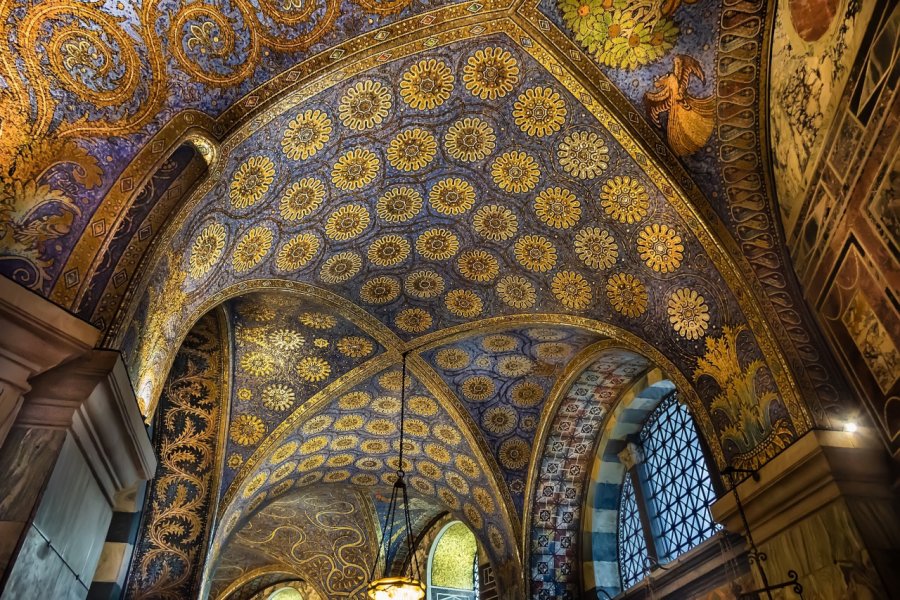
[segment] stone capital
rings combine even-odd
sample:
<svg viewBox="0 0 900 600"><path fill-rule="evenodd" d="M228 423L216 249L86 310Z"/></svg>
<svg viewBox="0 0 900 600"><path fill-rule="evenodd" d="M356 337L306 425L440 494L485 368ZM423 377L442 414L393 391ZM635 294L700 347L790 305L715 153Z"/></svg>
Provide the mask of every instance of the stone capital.
<svg viewBox="0 0 900 600"><path fill-rule="evenodd" d="M630 470L643 462L643 455L640 447L630 441L618 454L618 458L626 470Z"/></svg>
<svg viewBox="0 0 900 600"><path fill-rule="evenodd" d="M0 342L0 445L5 440L22 404L22 396L31 388L29 380L36 375L83 354L91 349L99 341L100 331L78 318L27 289L4 277L0 276Z"/></svg>

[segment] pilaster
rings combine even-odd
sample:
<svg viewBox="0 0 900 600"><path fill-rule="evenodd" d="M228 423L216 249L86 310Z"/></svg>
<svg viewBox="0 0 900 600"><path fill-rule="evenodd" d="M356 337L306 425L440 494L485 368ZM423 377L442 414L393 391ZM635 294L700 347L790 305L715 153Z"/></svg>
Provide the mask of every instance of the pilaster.
<svg viewBox="0 0 900 600"><path fill-rule="evenodd" d="M0 450L0 467L7 476L0 480L0 539L0 566L4 570L3 597L23 597L18 586L33 586L42 571L56 571L62 582L68 574L77 574L79 584L89 584L99 554L86 562L78 553L66 555L65 548L102 548L117 493L152 476L156 465L153 449L143 425L122 359L116 351L92 350L80 357L32 378L6 442ZM95 516L89 527L77 527L59 523L57 515L90 514ZM55 551L38 555L44 530L50 528L58 533L45 544Z"/></svg>

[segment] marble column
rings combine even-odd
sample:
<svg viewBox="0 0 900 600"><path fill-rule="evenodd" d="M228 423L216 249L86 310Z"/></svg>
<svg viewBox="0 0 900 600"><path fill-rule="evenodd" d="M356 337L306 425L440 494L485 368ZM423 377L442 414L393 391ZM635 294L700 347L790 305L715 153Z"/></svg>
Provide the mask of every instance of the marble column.
<svg viewBox="0 0 900 600"><path fill-rule="evenodd" d="M30 389L29 379L49 369L83 354L90 350L98 341L100 332L95 328L27 289L0 275L0 372L0 446L4 442L21 407L23 395Z"/></svg>
<svg viewBox="0 0 900 600"><path fill-rule="evenodd" d="M805 597L824 599L900 597L900 575L896 567L900 562L900 521L891 487L890 461L884 448L866 428L854 433L835 431L811 431L761 468L757 480L749 478L738 484L737 490L751 534L760 552L768 557L762 563L769 585L788 581L788 570L796 571ZM711 506L714 518L732 532L745 535L746 529L733 493L728 493ZM751 565L756 588L763 584L760 571Z"/></svg>

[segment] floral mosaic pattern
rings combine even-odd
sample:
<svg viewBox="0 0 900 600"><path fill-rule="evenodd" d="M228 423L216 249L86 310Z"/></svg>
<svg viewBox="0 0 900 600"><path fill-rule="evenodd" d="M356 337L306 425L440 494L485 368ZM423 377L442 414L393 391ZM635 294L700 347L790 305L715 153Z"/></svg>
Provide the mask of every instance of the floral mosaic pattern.
<svg viewBox="0 0 900 600"><path fill-rule="evenodd" d="M398 92L380 74L370 73L335 88L312 109L289 111L264 126L252 139L280 138L294 130L298 119L316 121L315 130L342 137L341 150L327 145L297 160L248 140L234 151L232 175L213 187L197 210L197 220L208 224L200 236L184 231L183 243L193 247L190 286L199 290L249 276L291 276L324 285L370 309L405 338L466 320L503 312L550 306L569 311L610 310L630 319L644 315L646 305L627 311L631 295L640 296L654 277L693 270L686 257L698 252L696 241L650 182L630 170L631 161L611 137L588 118L579 102L522 53L486 43L469 50L462 47L390 65L407 85ZM248 164L257 170L235 216L218 207L219 190L248 179ZM426 78L443 91L427 102L410 82ZM285 220L251 225L270 206L276 206ZM357 130L385 137L381 149L353 133ZM459 118L445 107L465 105L478 117ZM279 184L269 189L269 165L275 164ZM220 233L222 227L228 231L224 250L218 250ZM676 333L667 316L659 315L667 331ZM712 293L694 290L709 303ZM487 72L497 80L481 82ZM414 127L402 124L416 118Z"/></svg>
<svg viewBox="0 0 900 600"><path fill-rule="evenodd" d="M224 536L265 502L292 489L323 484L352 485L359 489L371 489L373 494L390 494L398 464L401 370L391 367L336 397L321 408L307 415L294 431L289 434L249 473L244 474L241 485L224 517ZM448 511L467 524L488 543L488 551L494 559L507 560L513 550L510 526L503 515L499 498L478 458L479 454L445 408L417 379L408 374L406 433L403 465L410 494L420 499L420 504ZM391 552L398 551L394 542Z"/></svg>
<svg viewBox="0 0 900 600"><path fill-rule="evenodd" d="M275 203L288 222L249 225L249 207L237 219L219 212L217 186L198 210L198 220L227 229L226 249L195 235L182 242L196 249L191 286L199 289L249 275L308 277L370 307L405 335L420 333L477 316L550 304L575 312L605 306L631 319L644 313L618 310L617 296L605 294L604 283L628 275L645 287L651 277L690 270L685 257L697 251L696 242L649 181L623 170L630 164L620 147L579 109L579 103L522 54L487 44L484 50L442 53L433 59L416 59L396 65L400 78L436 61L462 80L493 60L509 67L494 104L477 104L481 88L454 84L443 104L406 104L379 76L364 76L332 91L336 109L325 98L316 111L335 131L348 126L341 153L327 146L305 160L287 160L277 152L237 149L233 176L219 186L232 186L249 164L260 164L259 189L266 187L268 163L276 163L280 186L271 188L253 209ZM281 138L308 109L277 117L257 135ZM356 126L387 136L387 150L374 150L350 135ZM533 110L553 112L566 129L537 127ZM442 109L449 104L470 103L477 118L457 119ZM431 321L397 311L399 306L420 308L431 315ZM496 131L520 131L519 137L498 142ZM422 282L439 292L430 297L413 291ZM408 262L422 258L429 267L409 273ZM422 120L412 129L399 126L407 115ZM556 279L556 286L542 285L542 273ZM524 87L519 80L525 75L538 86ZM356 101L365 89L371 92L372 100ZM482 254L473 257L466 249L478 245ZM560 232L572 232L577 243L571 244ZM431 297L448 310L433 311ZM548 158L542 149L548 144L554 150ZM378 104L377 118L366 116ZM521 271L514 279L500 274ZM551 108L533 108L540 100ZM634 239L636 225L645 233ZM329 178L308 175L329 172ZM405 172L423 173L411 179ZM712 294L701 292L708 304ZM502 202L504 192L513 196Z"/></svg>
<svg viewBox="0 0 900 600"><path fill-rule="evenodd" d="M173 248L218 248L198 239L209 226L222 225L228 233L220 259L199 277L191 277L190 255L182 262L173 254L169 277L184 272L185 310L222 287L250 278L287 278L319 286L360 305L405 340L484 317L533 311L568 313L598 319L631 332L667 354L684 373L694 370L705 336L745 320L735 300L686 222L607 130L600 126L578 101L530 57L496 38L462 43L390 64L380 71L363 73L316 96L316 110L327 116L340 145L328 144L307 159L295 161L267 139L280 140L293 121L310 109L301 105L274 116L232 150L221 179L212 181L189 218L174 235ZM417 108L403 100L391 84L433 60L446 65L455 80L447 100ZM267 165L265 158L276 164L276 182L255 205L235 211L221 205L234 176L252 159ZM564 127L547 135L529 135L516 124L516 102L530 104L536 96L525 93L536 86L551 105L565 104ZM286 221L271 218L299 183L307 180L303 218ZM452 157L447 141L477 149L485 158L471 162ZM138 373L139 388L151 385ZM751 345L745 350L759 357L759 350ZM344 123L365 128L361 134ZM508 445L509 457L519 450ZM377 107L377 118L366 116ZM375 135L385 144L371 143Z"/></svg>
<svg viewBox="0 0 900 600"><path fill-rule="evenodd" d="M499 466L517 509L521 511L524 504L525 474L531 459L531 450L540 422L541 411L552 387L574 355L600 337L572 328L535 326L527 329L503 330L487 335L476 335L459 342L429 351L424 356L456 393L481 431Z"/></svg>
<svg viewBox="0 0 900 600"><path fill-rule="evenodd" d="M299 406L339 376L378 354L382 350L379 344L344 318L334 316L328 307L281 294L260 292L230 301L228 305L234 330L234 346L231 412L228 434L226 467L222 482L223 491L230 484L236 473L262 440Z"/></svg>
<svg viewBox="0 0 900 600"><path fill-rule="evenodd" d="M160 449L159 462L150 487L144 527L137 537L128 580L128 596L135 598L180 598L194 596L200 583L199 555L205 550L213 523L205 517L216 505L217 456L221 456L218 439L219 429L225 415L221 395L226 345L215 314L207 314L195 325L182 347L168 378L156 428L155 447Z"/></svg>

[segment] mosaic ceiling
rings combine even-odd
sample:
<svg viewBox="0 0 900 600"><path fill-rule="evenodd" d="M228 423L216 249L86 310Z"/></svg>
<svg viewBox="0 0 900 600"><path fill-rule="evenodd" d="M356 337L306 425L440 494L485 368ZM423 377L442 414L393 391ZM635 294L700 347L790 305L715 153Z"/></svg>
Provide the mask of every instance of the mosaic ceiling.
<svg viewBox="0 0 900 600"><path fill-rule="evenodd" d="M228 305L234 338L231 385L232 389L229 434L226 446L226 470L221 482L223 489L228 487L236 471L270 433L297 408L305 404L340 377L381 352L383 348L349 321L333 314L330 307L310 302L300 302L289 296L252 294L229 301Z"/></svg>
<svg viewBox="0 0 900 600"><path fill-rule="evenodd" d="M242 139L235 139L221 176L203 186L171 236L180 267L189 274L181 288L191 296L203 297L243 279L281 277L311 281L361 305L405 339L485 315L535 309L586 312L603 304L607 314L639 318L655 303L648 295L652 277L708 284L686 290L684 301L706 315L709 306L692 292L712 301L712 286L726 287L713 273L715 267L693 257L704 251L671 201L672 192L658 174L647 175L612 131L535 61L496 36L473 44L457 44L365 73L308 100L295 96ZM673 324L680 337L697 340L704 334L710 321L702 317L689 325ZM712 307L728 321L737 307ZM592 286L596 273L608 276L607 286ZM677 290L660 289L663 301ZM623 293L636 300L620 302Z"/></svg>
<svg viewBox="0 0 900 600"><path fill-rule="evenodd" d="M294 83L351 54L367 42L387 43L399 33L420 30L423 38L459 19L486 18L508 7L506 1L460 3L404 0L307 3L233 0L213 5L196 6L176 1L157 3L11 3L3 8L8 17L3 23L10 59L0 63L0 77L6 84L0 93L4 138L0 151L4 163L15 167L2 180L12 203L9 225L16 230L43 226L34 239L11 234L2 272L47 293L74 287L84 280L69 269L60 281L69 254L81 233L89 227L96 238L99 229L91 217L127 165L171 118L186 110L218 120L217 136L242 118L241 102L251 109L260 104L259 85L281 79ZM568 35L640 110L646 94L652 94L654 121L671 108L669 131L689 132L690 144L677 144L678 154L691 154L705 145L713 130L709 111L686 112L670 100L697 77L690 96L709 100L713 84L716 36L719 31L717 11L694 1L667 2L661 7L621 0L545 0L517 4L522 17L548 35L564 40ZM35 186L26 201L14 183ZM693 67L682 74L674 57L688 60Z"/></svg>
<svg viewBox="0 0 900 600"><path fill-rule="evenodd" d="M209 378L223 378L222 389L205 389L206 423L194 491L198 507L219 493L216 532L196 528L196 546L209 534L213 545L203 581L218 592L265 563L307 577L321 597L358 595L359 570L371 562L377 525L347 515L377 515L394 470L400 352L411 350L409 477L421 525L444 510L469 524L495 562L530 569L530 584L551 593L567 582L547 582L541 561L571 560L565 527L535 511L536 464L552 481L544 446L588 443L545 429L551 424L597 421L595 390L611 392L651 362L663 368L684 393L719 465L757 466L835 409L840 387L816 345L781 247L757 108L762 103L767 4L761 0L724 8L712 0L489 0L457 3L406 0L166 2L2 2L4 45L0 61L0 271L104 329L106 345L124 350L143 413L151 420L171 372L189 383L192 362L174 358L193 323L216 307L219 346L202 350ZM318 563L337 530L354 538L352 566ZM611 363L598 362L566 396L568 388L604 342L624 347ZM299 502L324 520L280 525ZM321 552L289 547L288 537L321 537ZM160 509L172 509L165 486L158 490ZM556 415L560 398L579 418ZM520 575L509 571L497 578L512 585ZM546 541L535 554L522 544ZM187 337L186 354L200 342Z"/></svg>
<svg viewBox="0 0 900 600"><path fill-rule="evenodd" d="M212 551L206 558L206 585L212 597L225 597L273 569L302 578L326 597L357 597L360 573L369 571L375 554L365 549L378 542L391 485L397 466L400 373L393 356L355 339L350 353L345 339L366 337L348 321L322 312L310 318L319 305L285 292L257 292L232 299L199 321L183 345L168 381L158 428L160 447L166 449L153 486L152 511L138 547L141 578L132 583L137 597L185 593L198 584L199 550L209 535ZM404 467L410 484L413 531L421 535L442 514L463 521L475 532L492 562L507 568L506 582L519 578L519 542L541 539L547 518L531 502L539 466L543 479L564 472L536 462L564 454L585 463L596 424L619 391L645 369L648 361L629 352L604 350L611 341L573 326L514 327L495 325L492 333L463 333L418 352L410 362ZM312 356L341 371L341 376L323 375L315 385L283 369L304 369ZM172 522L190 516L194 531L173 540L160 535ZM401 564L407 553L396 533L388 542L387 564ZM221 422L215 393L231 390L228 420ZM216 504L219 525L211 529L204 507ZM293 403L272 403L274 386L280 399L293 393ZM587 441L553 441L574 431ZM576 488L579 475L571 465L565 469ZM332 538L354 556L326 546ZM535 521L523 539L521 523ZM222 339L222 327L229 327L231 342ZM566 551L573 547L563 541L553 546ZM219 501L208 494L220 484ZM568 499L579 505L580 492ZM335 565L335 556L350 562Z"/></svg>
<svg viewBox="0 0 900 600"><path fill-rule="evenodd" d="M126 318L118 309L142 287L132 281L164 226L165 218L204 172L220 180L252 157L253 143L238 149L232 143L293 92L310 97L349 80L364 67L399 76L406 56L415 55L448 67L454 82L450 98L404 102L402 86L386 85L392 104L384 126L398 136L394 115L421 112L424 121L411 120L395 151L406 152L416 128L432 134L436 151L430 168L442 168L445 128L468 115L492 127L497 151L486 158L488 167L511 151L535 158L540 192L546 188L555 212L572 203L568 190L580 204L582 216L569 234L588 223L592 206L574 185L553 180L545 151L585 126L583 110L551 79L589 82L586 88L565 84L581 104L600 103L633 138L644 156L633 155L641 169L660 164L676 192L685 193L744 277L751 275L752 293L798 372L794 375L820 420L841 396L826 361L816 350L778 239L777 217L767 191L764 149L755 110L763 101L766 16L771 7L761 0L724 7L713 1L635 2L628 0L491 0L457 3L404 0L306 3L236 0L206 6L184 3L119 3L105 2L4 3L5 60L0 61L0 163L9 166L0 176L0 271L99 325L115 341ZM450 116L466 83L464 52L440 51L448 42L503 31L509 38L485 44L509 52L522 69L516 90L477 93L485 108ZM346 126L335 97L303 108L326 116L333 146L349 131L358 150L369 132ZM634 164L618 176L617 143L595 130L608 148L608 178L624 177L654 193ZM337 159L326 146L311 158L297 147L289 161L333 160L324 171L293 178L293 184L315 176L327 184ZM548 143L536 157L528 153L528 143L510 137L538 104L541 124L525 125L526 135ZM496 120L488 109L494 100L520 106L515 117ZM427 210L431 188L444 178L435 177L407 187L419 193ZM605 228L620 252L634 247L635 239ZM561 277L556 285L579 297L578 277ZM453 300L474 311L477 299L458 293ZM288 122L283 123L264 148L277 148ZM521 51L531 54L545 73L540 78ZM165 165L175 166L168 179L152 175ZM386 155L378 154L380 169L396 169ZM551 229L565 229L566 218L552 217ZM278 178L283 176L282 161L269 156ZM406 95L419 83L412 74L405 84ZM558 249L559 272L568 271L563 252ZM249 231L225 228L230 240ZM218 230L208 231L207 243L217 245ZM497 167L505 170L516 156L508 155ZM676 226L686 250L692 240ZM377 142L386 154L393 137ZM529 295L517 279L514 292ZM619 181L609 194L629 186ZM252 162L265 174L270 165ZM187 142L194 150L175 150Z"/></svg>
<svg viewBox="0 0 900 600"><path fill-rule="evenodd" d="M511 493L517 512L521 514L524 503L526 473L531 459L531 448L534 447L543 409L552 389L576 353L600 339L597 335L566 328L532 328L470 337L462 341L425 353L426 359L462 401L473 421L478 425Z"/></svg>
<svg viewBox="0 0 900 600"><path fill-rule="evenodd" d="M625 339L665 357L668 365L700 384L700 360L707 355L728 374L713 373L713 385L698 386L709 408L729 377L743 377L748 364L764 374L747 394L768 397L759 427L748 437L723 432L746 427L736 411L712 410L711 438L721 441L720 460L759 460L756 445L766 444L770 455L808 425L808 418L777 352L773 336L734 265L686 199L645 156L621 124L538 49L514 45L506 35L488 33L390 62L378 69L344 74L339 82L288 96L224 144L220 167L198 186L183 209L172 219L145 273L143 292L123 318L131 325L123 342L143 409L149 413L182 327L218 300L264 284L294 287L360 316L370 334L389 347L415 346L478 319L509 315L567 314L599 334ZM732 330L737 354L720 356L714 343Z"/></svg>
<svg viewBox="0 0 900 600"><path fill-rule="evenodd" d="M262 447L242 466L234 484L224 491L222 514L223 526L217 536L218 543L222 542L267 500L288 490L323 484L351 484L382 497L389 492L398 467L400 392L401 371L393 366L378 368L378 364L390 364L376 359L368 377L356 385L349 384L323 401L309 403L285 419ZM492 544L490 551L497 558L507 562L514 554L515 520L507 511L508 493L483 449L483 442L475 427L461 418L461 406L440 389L436 395L414 374L421 369L416 366L408 376L408 408L404 465L411 491L421 504L422 522L438 515L437 507L455 514ZM350 381L357 378L359 370L350 373ZM396 552L396 540L392 540L391 553ZM519 456L529 451L519 449Z"/></svg>
<svg viewBox="0 0 900 600"><path fill-rule="evenodd" d="M367 583L372 565L376 558L378 536L370 499L362 492L340 486L328 486L320 489L292 491L272 500L236 532L227 550L220 558L211 587L210 598L227 598L235 583L247 580L246 576L274 565L305 579L321 598L360 597Z"/></svg>

